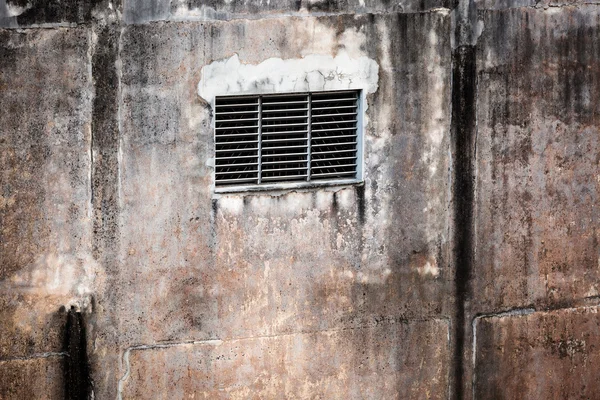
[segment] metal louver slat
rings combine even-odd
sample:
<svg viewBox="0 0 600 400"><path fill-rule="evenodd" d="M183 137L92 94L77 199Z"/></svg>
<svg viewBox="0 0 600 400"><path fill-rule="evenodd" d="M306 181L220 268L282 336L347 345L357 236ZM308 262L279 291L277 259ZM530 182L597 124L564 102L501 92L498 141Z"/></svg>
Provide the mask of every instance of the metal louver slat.
<svg viewBox="0 0 600 400"><path fill-rule="evenodd" d="M313 107L312 109L313 113L316 113L313 115L318 115L318 112L321 111L326 111L334 109L346 109L357 108L357 105L345 105L345 106L325 107Z"/></svg>
<svg viewBox="0 0 600 400"><path fill-rule="evenodd" d="M263 141L263 153L261 159L263 166L261 180L272 183L305 180L308 173L308 160L306 156L298 156L297 153L302 153L309 146L307 128L309 123L308 116L308 94L291 94L287 95L270 95L262 97L263 111L261 118L264 136Z"/></svg>
<svg viewBox="0 0 600 400"><path fill-rule="evenodd" d="M311 155L311 180L342 178L353 177L357 176L358 131L357 127L358 117L358 92L331 92L329 93L315 93L312 97L312 110L313 118L312 122Z"/></svg>
<svg viewBox="0 0 600 400"><path fill-rule="evenodd" d="M358 179L359 151L359 91L346 91L280 94L231 97L217 97L215 107L215 186L246 187L250 185L260 186L267 184L271 187L288 184L307 184L321 180L325 184L335 183L338 178L341 182L350 182L354 179Z"/></svg>
<svg viewBox="0 0 600 400"><path fill-rule="evenodd" d="M247 96L232 98L216 98L215 117L215 185L238 184L258 184L259 156L258 152L259 134L257 121L259 121L258 96Z"/></svg>

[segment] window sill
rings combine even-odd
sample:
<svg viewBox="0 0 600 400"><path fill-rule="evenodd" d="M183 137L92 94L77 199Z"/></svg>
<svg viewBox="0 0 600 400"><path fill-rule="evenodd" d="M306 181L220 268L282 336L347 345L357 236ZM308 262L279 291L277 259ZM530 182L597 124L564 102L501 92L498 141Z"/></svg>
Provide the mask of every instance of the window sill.
<svg viewBox="0 0 600 400"><path fill-rule="evenodd" d="M353 179L322 180L314 182L300 182L261 184L247 185L231 186L216 186L214 192L216 194L241 193L275 191L288 191L300 189L308 189L330 187L350 186L363 184L362 180Z"/></svg>

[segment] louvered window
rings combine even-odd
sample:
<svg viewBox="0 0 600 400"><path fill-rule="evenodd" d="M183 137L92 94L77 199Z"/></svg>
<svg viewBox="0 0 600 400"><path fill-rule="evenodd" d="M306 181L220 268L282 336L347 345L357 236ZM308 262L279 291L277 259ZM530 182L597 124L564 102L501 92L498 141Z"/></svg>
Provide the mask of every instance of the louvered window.
<svg viewBox="0 0 600 400"><path fill-rule="evenodd" d="M241 187L246 189L309 186L317 184L351 183L359 180L361 156L360 151L360 91L337 91L333 92L323 92L225 97L217 97L215 105L215 180L217 191L225 191Z"/></svg>

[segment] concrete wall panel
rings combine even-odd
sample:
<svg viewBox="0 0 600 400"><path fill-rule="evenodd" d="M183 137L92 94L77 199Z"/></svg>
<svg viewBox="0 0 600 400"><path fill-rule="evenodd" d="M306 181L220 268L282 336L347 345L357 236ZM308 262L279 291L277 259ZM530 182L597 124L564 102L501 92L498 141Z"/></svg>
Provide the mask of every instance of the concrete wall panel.
<svg viewBox="0 0 600 400"><path fill-rule="evenodd" d="M118 187L115 214L119 232L111 251L117 251L113 262L105 262L112 272L99 293L94 358L96 369L94 393L102 397L115 397L115 376L123 376L126 367L119 359L124 349L158 343L220 339L226 343L243 337L257 357L259 352L252 338L348 329L409 319L447 318L452 300L446 294L452 285L448 233L448 171L450 72L450 14L443 10L424 14L287 18L204 23L196 22L160 23L124 27L120 38L119 95ZM213 195L213 167L212 111L209 100L198 96L203 67L237 56L242 64L257 65L276 57L288 63L314 56L376 59L378 70L377 90L368 95L366 178L364 185L317 190L241 194ZM377 398L401 378L401 374L387 377L386 389L364 385ZM429 354L429 342L420 343L413 335L415 354ZM287 352L284 339L273 339L269 345L276 353ZM427 386L424 379L416 392L445 393ZM267 370L276 359L266 359L261 368ZM347 352L360 351L351 341ZM439 366L442 376L447 376L447 365ZM126 386L134 397L138 386ZM152 376L160 370L144 367ZM304 394L320 393L316 386Z"/></svg>
<svg viewBox="0 0 600 400"><path fill-rule="evenodd" d="M274 398L301 399L312 398L341 399L378 398L428 399L446 399L448 395L448 322L443 320L381 323L375 326L353 329L294 334L223 341L210 341L182 344L168 344L131 349L127 354L129 372L121 382L121 398L200 398L223 399ZM400 347L395 343L405 343Z"/></svg>
<svg viewBox="0 0 600 400"><path fill-rule="evenodd" d="M118 299L120 308L132 310L121 318L133 342L142 343L177 339L241 337L351 326L378 318L437 316L447 310L448 298L442 294L452 278L448 266L447 211L449 95L450 17L444 11L437 13L367 17L296 18L204 24L176 23L126 28L123 37L123 160L122 165L123 223L123 265L120 278L132 289ZM366 180L364 186L296 192L212 195L212 126L210 106L196 92L204 65L230 57L236 52L242 63L258 64L272 57L294 60L312 54L361 56L380 59L379 90L368 97ZM404 27L400 36L390 34L396 26ZM256 42L259 35L270 39ZM134 320L145 324L131 327Z"/></svg>
<svg viewBox="0 0 600 400"><path fill-rule="evenodd" d="M555 399L596 398L600 392L600 384L597 378L597 367L600 362L600 354L597 349L600 345L600 319L597 307L574 308L555 311L495 316L478 318L475 323L476 330L475 357L476 371L474 393L475 399Z"/></svg>
<svg viewBox="0 0 600 400"><path fill-rule="evenodd" d="M0 361L0 399L24 399L57 400L64 399L63 366L63 360L62 356L51 356L22 360Z"/></svg>
<svg viewBox="0 0 600 400"><path fill-rule="evenodd" d="M600 146L600 13L595 5L543 10L531 9L481 12L480 17L486 27L477 45L478 78L476 247L473 292L479 312L537 304L567 304L599 293L600 182L598 178Z"/></svg>
<svg viewBox="0 0 600 400"><path fill-rule="evenodd" d="M88 68L88 32L83 29L58 29L21 32L0 30L0 179L0 357L26 357L34 353L60 351L66 315L64 307L82 304L92 290L92 272L96 266L90 251L91 238L90 203L90 140L91 84Z"/></svg>

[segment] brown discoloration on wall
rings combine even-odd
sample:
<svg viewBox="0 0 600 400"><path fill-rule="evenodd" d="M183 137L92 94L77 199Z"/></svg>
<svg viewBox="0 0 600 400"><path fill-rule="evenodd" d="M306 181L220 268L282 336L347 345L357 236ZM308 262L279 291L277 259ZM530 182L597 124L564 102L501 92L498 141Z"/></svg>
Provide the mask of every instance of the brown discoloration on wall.
<svg viewBox="0 0 600 400"><path fill-rule="evenodd" d="M82 84L85 80L85 70L86 32L81 30L68 34L61 32L42 32L23 34L0 31L1 55L0 96L4 111L0 114L2 178L2 191L0 199L0 215L2 219L0 280L5 280L18 271L36 262L36 257L47 248L53 226L66 222L76 222L86 212L75 204L70 204L69 193L78 188L77 168L85 167L85 148L78 146L83 140L81 113L77 115L72 112L84 103ZM65 199L66 203L59 219L50 218L43 206L44 202L55 204L58 198ZM79 60L82 64L70 69L68 63ZM66 241L77 240L69 236L65 237ZM62 80L60 84L55 83L57 78ZM54 60L58 56L63 59Z"/></svg>
<svg viewBox="0 0 600 400"><path fill-rule="evenodd" d="M447 180L443 128L448 122L448 114L441 110L441 143L432 149L426 123L418 116L428 114L429 95L448 99L448 70L440 65L442 76L425 75L419 66L449 56L448 16L431 14L399 16L316 18L205 24L185 23L127 28L124 35L124 130L123 189L131 220L124 235L128 239L127 274L141 267L132 284L141 285L167 267L172 271L162 290L169 292L178 284L177 296L169 303L134 302L156 332L147 340L259 335L310 329L325 329L376 317L438 315L443 312L445 298L437 288L447 284L445 217L439 211L445 209ZM212 153L209 111L193 101L198 68L208 62L238 53L243 62L257 62L273 56L296 58L310 52L334 54L342 43L330 42L328 34L341 26L364 33L367 43L375 44L381 30L392 32L397 25L406 26L405 36L362 49L373 57L385 52L391 65L380 72L385 86L402 76L408 85L388 101L379 94L369 99L371 124L367 133L367 153L373 160L368 166L365 187L298 193L239 195L223 196L215 200L216 215L210 202L211 170L205 166ZM397 107L409 107L408 94L417 81L424 85L431 81L431 91L412 95L411 112L395 116L387 113ZM200 304L188 318L164 325L173 307L186 310L189 302ZM413 194L407 187L426 187L428 191L408 201L412 207L391 203ZM441 38L424 52L405 43L429 41L432 34ZM267 46L257 46L253 38L267 31L271 40ZM415 155L418 147L432 152L430 161ZM427 262L433 263L441 273L422 272ZM396 237L393 221L402 221L402 238ZM387 164L388 159L406 160L410 165ZM191 113L200 116L193 127L188 126ZM164 256L150 254L150 248L159 249ZM156 234L156 228L169 233L166 238ZM428 167L440 163L432 177ZM157 225L143 224L151 216ZM205 285L201 291L196 285L198 278ZM401 175L410 168L413 172L404 179ZM170 200L163 193L179 193ZM168 35L155 34L167 28ZM314 35L306 41L305 32ZM158 171L178 172L164 175ZM181 308L175 305L181 297Z"/></svg>
<svg viewBox="0 0 600 400"><path fill-rule="evenodd" d="M63 299L61 296L40 296L35 294L19 293L16 289L1 293L0 300L0 319L1 323L0 348L0 359L9 359L13 357L26 357L32 354L44 352L56 352L61 351L63 342L64 328L66 321L66 313L60 310L58 305L55 310L53 304L60 304Z"/></svg>
<svg viewBox="0 0 600 400"><path fill-rule="evenodd" d="M4 361L0 360L0 399L35 399L46 400L63 399L64 395L62 379L64 356L58 355L51 355L42 357L24 360L16 360Z"/></svg>
<svg viewBox="0 0 600 400"><path fill-rule="evenodd" d="M114 322L121 348L158 342L275 335L343 328L402 318L434 318L443 316L450 299L442 295L452 276L448 275L445 207L447 200L447 107L449 96L449 66L441 63L450 53L447 13L415 15L276 19L225 23L176 23L126 27L122 37L122 131L120 173L120 262L113 265L116 286L106 307L120 313ZM242 62L259 63L270 57L299 58L304 54L331 54L355 44L344 42L344 30L365 36L365 44L353 46L372 57L387 57L387 63L380 73L382 91L369 99L369 169L364 187L268 194L213 196L211 190L212 131L208 104L198 101L196 87L202 65L238 53ZM97 367L124 372L123 367L105 358ZM96 352L115 351L101 337ZM115 388L98 384L97 390L109 398ZM434 62L436 74L427 74L421 66ZM401 240L393 227L394 220L402 220ZM415 148L427 150L430 158L416 157ZM416 196L407 187L426 188L425 194ZM406 82L396 94L393 83L401 78ZM436 112L441 117L433 122L421 116ZM400 39L391 34L398 25L404 29ZM253 39L263 34L271 38L260 44ZM436 364L441 376L448 374L444 364ZM391 114L396 107L406 108L406 114ZM429 89L415 94L418 82ZM405 160L406 164L389 164L390 159ZM441 136L430 137L433 128Z"/></svg>
<svg viewBox="0 0 600 400"><path fill-rule="evenodd" d="M23 29L0 30L0 354L0 385L2 396L61 397L64 386L56 371L69 375L69 366L39 354L63 352L67 319L63 307L81 306L81 361L90 366L94 398L157 397L172 391L214 397L383 398L471 398L474 377L476 398L512 398L521 391L551 398L580 392L593 398L600 392L589 372L598 335L596 314L583 306L597 304L599 279L598 210L600 148L598 127L600 10L594 5L553 6L543 9L521 1L479 2L479 13L462 0L453 17L443 2L230 2L128 1L123 4L106 2L64 2L55 17L45 13L49 3L35 1ZM203 68L236 54L242 64L259 65L274 57L288 66L312 56L366 58L378 66L376 88L366 94L365 183L335 188L214 195L211 100L198 96ZM457 139L458 128L468 123L476 140L473 149ZM27 374L46 376L57 387L22 379ZM499 313L522 307L538 310L527 316ZM553 371L549 378L530 368L537 362ZM510 368L522 368L523 375L509 375ZM80 24L77 28L56 27L65 23Z"/></svg>
<svg viewBox="0 0 600 400"><path fill-rule="evenodd" d="M528 315L519 315L483 318L477 320L475 397L477 399L544 399L595 398L599 392L596 367L600 361L600 356L597 350L600 338L600 321L597 307L592 307L548 312L538 312Z"/></svg>
<svg viewBox="0 0 600 400"><path fill-rule="evenodd" d="M83 29L61 29L29 32L0 31L1 64L0 73L0 129L1 177L2 203L0 210L0 358L25 357L40 353L61 351L66 314L59 309L65 304L79 299L88 289L88 271L92 266L88 251L90 234L88 214L89 194L89 123L88 114L90 83L87 73L87 31ZM32 393L44 393L32 380L18 382L30 384ZM14 372L17 383L21 372Z"/></svg>
<svg viewBox="0 0 600 400"><path fill-rule="evenodd" d="M171 397L229 398L233 399L285 397L291 399L320 398L334 399L367 398L446 399L448 386L446 370L439 367L448 361L448 321L433 320L426 322L407 322L385 323L363 328L233 340L170 345L153 348L131 349L129 356L131 368L128 378L123 383L123 398L141 398L152 392L156 398ZM394 346L396 342L407 343L405 348ZM334 356L330 352L331 347L339 349ZM416 345L419 351L405 351ZM178 382L174 388L171 382ZM160 364L162 369L154 368Z"/></svg>
<svg viewBox="0 0 600 400"><path fill-rule="evenodd" d="M599 132L600 58L598 43L600 36L599 14L597 7L565 8L559 11L512 10L499 13L486 12L481 15L487 28L479 42L478 60L479 74L478 125L478 171L477 274L474 279L478 310L505 309L531 304L550 305L598 295L600 210L597 206L600 192L600 182L598 178L600 146Z"/></svg>

